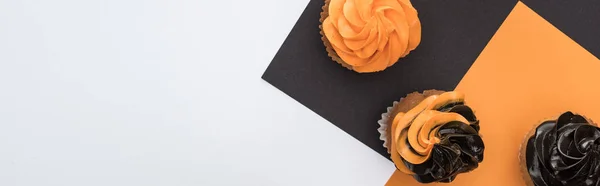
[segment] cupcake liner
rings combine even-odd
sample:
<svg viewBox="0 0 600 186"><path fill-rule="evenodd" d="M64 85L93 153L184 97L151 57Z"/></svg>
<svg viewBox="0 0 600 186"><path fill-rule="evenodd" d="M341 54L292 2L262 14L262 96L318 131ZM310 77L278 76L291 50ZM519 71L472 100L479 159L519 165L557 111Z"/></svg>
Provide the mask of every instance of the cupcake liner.
<svg viewBox="0 0 600 186"><path fill-rule="evenodd" d="M387 112L382 114L381 115L381 119L377 121L380 127L376 130L380 133L380 135L379 139L383 141L383 147L385 147L386 148L388 153L390 153L389 146L390 146L390 142L388 140L390 136L387 135L392 131L387 131L391 129L389 125L393 119L393 111L399 102L399 101L394 101L392 105L393 106L387 107ZM401 98L400 101L402 100L404 98Z"/></svg>
<svg viewBox="0 0 600 186"><path fill-rule="evenodd" d="M346 68L350 70L353 70L352 66L343 61L337 54L333 48L331 44L327 38L324 33L322 24L329 15L329 4L331 0L325 0L325 4L322 8L322 12L320 14L320 20L319 20L321 24L319 25L321 37L321 39L323 42L329 57L334 61Z"/></svg>
<svg viewBox="0 0 600 186"><path fill-rule="evenodd" d="M535 133L536 129L539 125L538 123L538 125L534 125L530 131L526 134L520 146L519 153L518 157L520 165L520 172L526 186L535 186L529 175L527 168L526 159L526 151L527 143L530 137ZM539 122L540 124L544 121L548 121L549 120L544 120Z"/></svg>
<svg viewBox="0 0 600 186"><path fill-rule="evenodd" d="M526 159L526 155L527 143L530 138L534 135L537 128L540 124L546 121L555 120L558 118L547 118L539 121L538 124L534 125L530 130L524 137L519 149L518 159L520 164L520 173L524 181L526 186L535 186L530 176L528 171ZM582 115L588 122L588 123L594 126L598 125L589 118ZM576 114L578 113L573 113Z"/></svg>

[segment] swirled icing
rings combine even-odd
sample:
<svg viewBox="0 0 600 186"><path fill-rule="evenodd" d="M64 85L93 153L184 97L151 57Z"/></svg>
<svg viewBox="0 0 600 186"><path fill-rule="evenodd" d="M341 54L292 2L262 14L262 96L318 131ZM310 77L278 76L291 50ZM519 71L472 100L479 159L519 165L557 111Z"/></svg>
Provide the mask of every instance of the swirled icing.
<svg viewBox="0 0 600 186"><path fill-rule="evenodd" d="M373 72L380 71L396 63L400 57L406 56L410 51L415 49L420 42L421 32L421 27L416 11L409 0L330 0L328 12L329 16L323 21L323 32L332 46L337 55L357 72Z"/></svg>
<svg viewBox="0 0 600 186"><path fill-rule="evenodd" d="M556 120L545 121L537 127L534 134L527 140L526 155L526 161L527 171L534 185L539 186L596 186L600 185L600 128L593 125L581 115L577 115L567 111Z"/></svg>
<svg viewBox="0 0 600 186"><path fill-rule="evenodd" d="M413 175L417 181L425 183L436 182L451 182L458 174L471 171L478 167L479 163L483 161L484 144L482 139L479 135L479 122L470 107L464 105L464 94L456 92L446 92L440 95L433 95L426 98L407 112L400 112L394 117L391 128L391 145L390 149L391 157L398 169L402 172Z"/></svg>

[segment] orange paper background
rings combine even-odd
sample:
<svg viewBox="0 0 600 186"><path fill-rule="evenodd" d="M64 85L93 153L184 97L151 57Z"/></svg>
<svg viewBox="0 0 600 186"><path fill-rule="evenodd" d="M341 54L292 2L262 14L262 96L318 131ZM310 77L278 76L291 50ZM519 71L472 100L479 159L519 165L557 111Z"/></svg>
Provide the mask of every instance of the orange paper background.
<svg viewBox="0 0 600 186"><path fill-rule="evenodd" d="M596 86L600 77L600 61L525 5L519 2L502 25L456 88L456 90L466 93L466 101L475 111L481 123L481 134L486 145L484 160L476 170L469 173L459 175L451 184L435 183L428 185L499 186L509 186L524 185L519 168L518 154L520 145L528 131L545 119L555 117L568 110L593 118L600 118L600 89ZM395 171L386 186L405 186L422 185L409 176Z"/></svg>

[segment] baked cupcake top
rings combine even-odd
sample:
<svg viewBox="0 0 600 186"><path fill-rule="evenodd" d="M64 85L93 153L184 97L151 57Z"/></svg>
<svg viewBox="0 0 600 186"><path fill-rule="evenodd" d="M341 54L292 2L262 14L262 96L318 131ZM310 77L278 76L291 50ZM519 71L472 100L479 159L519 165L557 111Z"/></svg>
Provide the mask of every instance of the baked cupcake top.
<svg viewBox="0 0 600 186"><path fill-rule="evenodd" d="M322 27L325 37L331 44L336 54L342 59L344 63L352 67L353 70L359 72L374 72L383 70L397 62L399 58L407 55L411 50L415 49L420 42L421 32L421 26L416 12L409 0L329 0L328 16L323 22Z"/></svg>
<svg viewBox="0 0 600 186"><path fill-rule="evenodd" d="M426 98L407 112L400 112L394 117L391 128L391 142L390 151L391 157L399 171L412 175L418 181L423 183L438 182L451 182L458 174L468 172L477 168L479 163L483 161L484 144L482 139L479 135L479 122L471 108L464 104L464 94L456 92L446 92L439 95L433 95Z"/></svg>
<svg viewBox="0 0 600 186"><path fill-rule="evenodd" d="M595 186L600 185L600 129L592 124L584 116L574 114L570 112L566 112L557 119L542 122L536 129L534 134L527 140L526 155L526 162L527 170L532 182L537 186Z"/></svg>

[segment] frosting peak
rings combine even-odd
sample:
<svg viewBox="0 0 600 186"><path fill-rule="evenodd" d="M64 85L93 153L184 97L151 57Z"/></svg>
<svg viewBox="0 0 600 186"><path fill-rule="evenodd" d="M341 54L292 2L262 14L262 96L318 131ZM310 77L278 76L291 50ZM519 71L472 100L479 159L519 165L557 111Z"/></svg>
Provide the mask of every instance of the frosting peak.
<svg viewBox="0 0 600 186"><path fill-rule="evenodd" d="M545 121L536 128L535 132L528 140L525 154L527 170L531 179L535 186L595 186L600 185L600 128L593 125L582 116L574 114L570 112L566 112L556 120Z"/></svg>
<svg viewBox="0 0 600 186"><path fill-rule="evenodd" d="M429 96L407 112L400 112L393 119L391 130L391 145L390 149L391 157L398 169L405 173L413 175L417 181L424 183L437 182L450 182L460 173L468 172L478 167L478 163L483 161L484 144L482 139L479 135L479 122L470 107L464 105L464 94L456 92L447 92L440 95Z"/></svg>
<svg viewBox="0 0 600 186"><path fill-rule="evenodd" d="M380 71L394 64L401 57L405 56L420 43L421 31L421 26L416 12L409 0L330 0L328 12L329 16L323 21L323 31L325 36L330 43L337 55L354 70L358 72L373 72Z"/></svg>

